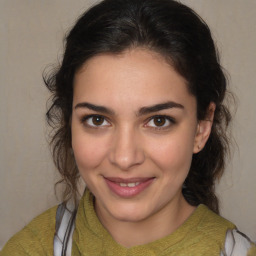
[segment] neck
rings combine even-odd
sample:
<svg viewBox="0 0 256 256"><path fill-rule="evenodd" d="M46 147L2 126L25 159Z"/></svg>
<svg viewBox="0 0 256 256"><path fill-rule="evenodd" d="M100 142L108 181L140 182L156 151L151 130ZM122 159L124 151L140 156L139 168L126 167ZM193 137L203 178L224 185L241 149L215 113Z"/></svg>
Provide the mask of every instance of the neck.
<svg viewBox="0 0 256 256"><path fill-rule="evenodd" d="M180 227L193 212L195 208L187 203L183 197L172 207L165 207L160 211L149 217L140 221L134 222L130 222L124 221L114 220L105 215L100 211L96 211L99 219L103 225L109 232L116 242L127 248L152 242L162 238L172 233Z"/></svg>

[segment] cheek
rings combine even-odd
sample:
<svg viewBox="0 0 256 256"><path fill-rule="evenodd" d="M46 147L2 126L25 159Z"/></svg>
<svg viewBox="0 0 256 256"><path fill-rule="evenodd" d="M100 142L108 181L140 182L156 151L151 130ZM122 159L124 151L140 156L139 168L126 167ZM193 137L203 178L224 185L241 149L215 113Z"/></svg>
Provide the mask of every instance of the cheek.
<svg viewBox="0 0 256 256"><path fill-rule="evenodd" d="M187 174L190 168L193 152L193 141L192 136L184 136L184 134L180 135L176 134L175 136L171 136L168 138L163 138L163 140L154 142L147 147L151 149L150 154L153 160L162 170L166 172L170 172L173 174L177 173L178 174Z"/></svg>
<svg viewBox="0 0 256 256"><path fill-rule="evenodd" d="M80 173L82 172L91 170L97 167L103 160L106 154L107 150L107 145L103 143L103 142L96 138L91 139L91 137L84 134L74 132L72 135L72 146L74 153L75 159Z"/></svg>

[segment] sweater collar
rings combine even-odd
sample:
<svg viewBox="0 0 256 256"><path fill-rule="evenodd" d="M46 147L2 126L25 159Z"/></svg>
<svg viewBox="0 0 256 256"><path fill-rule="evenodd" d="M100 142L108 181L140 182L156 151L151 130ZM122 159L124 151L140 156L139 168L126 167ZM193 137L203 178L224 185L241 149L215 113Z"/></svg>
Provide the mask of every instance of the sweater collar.
<svg viewBox="0 0 256 256"><path fill-rule="evenodd" d="M127 256L131 255L135 256L139 256L148 255L146 256L160 255L164 252L172 252L186 236L189 236L190 232L198 225L202 216L205 212L206 207L203 205L199 205L189 218L173 233L165 237L150 243L143 245L135 246L130 248L126 248L115 241L99 220L94 209L94 197L90 191L87 188L86 191L80 202L76 219L76 226L73 238L73 247L83 255L114 255Z"/></svg>

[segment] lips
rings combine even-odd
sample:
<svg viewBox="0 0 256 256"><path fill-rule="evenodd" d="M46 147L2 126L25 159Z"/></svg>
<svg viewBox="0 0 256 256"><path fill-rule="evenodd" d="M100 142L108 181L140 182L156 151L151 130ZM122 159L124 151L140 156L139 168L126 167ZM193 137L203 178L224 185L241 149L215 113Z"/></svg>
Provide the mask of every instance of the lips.
<svg viewBox="0 0 256 256"><path fill-rule="evenodd" d="M126 198L130 198L136 196L142 192L148 187L149 187L154 180L155 179L154 177L146 178L135 178L125 179L113 177L104 177L107 184L110 190L116 195L120 197Z"/></svg>

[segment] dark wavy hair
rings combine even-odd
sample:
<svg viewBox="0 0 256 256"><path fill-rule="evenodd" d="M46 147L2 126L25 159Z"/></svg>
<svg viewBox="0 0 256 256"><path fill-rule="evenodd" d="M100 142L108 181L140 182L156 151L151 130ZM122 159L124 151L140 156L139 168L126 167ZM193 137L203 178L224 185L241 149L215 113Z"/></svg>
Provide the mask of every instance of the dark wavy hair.
<svg viewBox="0 0 256 256"><path fill-rule="evenodd" d="M219 58L208 26L192 9L178 2L171 0L104 0L87 11L81 16L66 38L64 56L61 64L58 69L44 76L45 84L52 93L51 104L48 109L47 116L48 123L54 128L54 133L51 139L51 143L54 162L61 175L65 185L64 200L77 196L77 182L79 178L79 174L71 148L71 126L70 122L72 113L73 83L75 73L82 65L92 57L104 53L118 54L127 49L142 47L161 54L174 67L177 72L188 81L188 89L195 97L197 101L197 114L198 120L205 120L207 113L208 107L211 102L216 103L216 108L210 136L203 150L193 156L191 167L183 187L183 194L188 203L195 206L202 203L206 205L215 212L219 212L218 200L215 194L215 181L222 176L225 165L226 156L229 151L229 140L227 129L231 119L230 112L223 102L224 98L227 93L227 80L219 62Z"/></svg>

